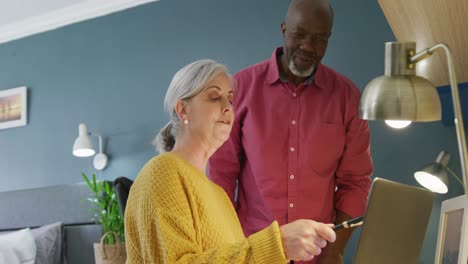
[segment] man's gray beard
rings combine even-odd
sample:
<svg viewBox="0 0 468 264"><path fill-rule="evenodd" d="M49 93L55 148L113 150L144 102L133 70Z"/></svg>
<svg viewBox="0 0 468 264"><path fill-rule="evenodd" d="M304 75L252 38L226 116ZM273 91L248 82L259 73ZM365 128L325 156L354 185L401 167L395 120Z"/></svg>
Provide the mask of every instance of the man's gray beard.
<svg viewBox="0 0 468 264"><path fill-rule="evenodd" d="M301 77L306 77L310 76L313 72L315 68L315 65L313 65L308 69L301 71L297 69L293 61L293 59L292 58L289 62L288 67L291 72L296 76Z"/></svg>

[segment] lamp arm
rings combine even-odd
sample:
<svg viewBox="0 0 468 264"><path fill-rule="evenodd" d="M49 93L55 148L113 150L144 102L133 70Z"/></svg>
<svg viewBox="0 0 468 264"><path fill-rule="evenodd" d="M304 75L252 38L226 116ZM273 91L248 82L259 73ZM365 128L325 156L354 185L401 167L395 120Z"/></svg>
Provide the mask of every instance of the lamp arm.
<svg viewBox="0 0 468 264"><path fill-rule="evenodd" d="M456 129L457 135L457 139L459 150L461 167L462 171L463 181L463 185L466 195L468 190L468 170L467 172L468 160L467 147L462 114L461 109L460 99L453 58L450 48L445 44L438 44L430 48L424 50L409 58L413 62L417 62L426 58L433 54L434 51L440 48L444 50L446 54L447 58L448 69L451 88L453 102L454 112L454 121Z"/></svg>
<svg viewBox="0 0 468 264"><path fill-rule="evenodd" d="M410 61L416 63L431 56L433 54L433 50L432 50L428 48L419 52L410 58Z"/></svg>
<svg viewBox="0 0 468 264"><path fill-rule="evenodd" d="M103 153L103 140L101 135L93 132L89 132L89 134L94 136L98 137L99 147L99 153Z"/></svg>
<svg viewBox="0 0 468 264"><path fill-rule="evenodd" d="M99 145L99 153L103 153L103 143L102 136L99 135L98 137Z"/></svg>
<svg viewBox="0 0 468 264"><path fill-rule="evenodd" d="M462 179L461 181L460 179L449 167L445 167L449 173L463 186L461 187L465 187L463 185Z"/></svg>

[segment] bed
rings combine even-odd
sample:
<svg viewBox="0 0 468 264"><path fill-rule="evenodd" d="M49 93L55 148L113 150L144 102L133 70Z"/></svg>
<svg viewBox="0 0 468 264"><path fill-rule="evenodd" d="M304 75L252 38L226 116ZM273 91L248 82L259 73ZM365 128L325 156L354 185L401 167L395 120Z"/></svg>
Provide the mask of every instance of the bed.
<svg viewBox="0 0 468 264"><path fill-rule="evenodd" d="M61 226L63 244L60 240L60 249L67 264L81 264L94 263L93 243L99 241L102 235L102 228L91 220L92 216L90 212L91 205L86 199L91 196L91 192L88 186L84 182L67 185L61 185L30 189L0 192L0 232L4 234L12 233L27 227L37 231L46 228L54 223L57 227L57 222L64 223Z"/></svg>

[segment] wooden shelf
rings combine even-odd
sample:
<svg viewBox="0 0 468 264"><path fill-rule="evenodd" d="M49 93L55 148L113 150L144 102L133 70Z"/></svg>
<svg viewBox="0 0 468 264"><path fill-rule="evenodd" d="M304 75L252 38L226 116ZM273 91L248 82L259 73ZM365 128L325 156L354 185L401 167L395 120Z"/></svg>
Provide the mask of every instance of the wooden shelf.
<svg viewBox="0 0 468 264"><path fill-rule="evenodd" d="M394 34L398 41L415 41L417 45L416 52L430 47L438 43L445 43L451 48L454 58L457 77L457 81L460 83L468 82L468 0L378 0L379 3ZM417 64L417 74L430 80L437 86L449 85L448 70L445 54L439 50L431 57L422 61Z"/></svg>

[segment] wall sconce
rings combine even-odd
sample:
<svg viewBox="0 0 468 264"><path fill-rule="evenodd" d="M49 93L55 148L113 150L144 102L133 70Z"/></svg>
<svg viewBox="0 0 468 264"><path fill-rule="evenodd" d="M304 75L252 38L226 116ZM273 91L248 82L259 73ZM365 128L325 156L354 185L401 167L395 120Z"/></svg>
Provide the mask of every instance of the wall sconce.
<svg viewBox="0 0 468 264"><path fill-rule="evenodd" d="M432 55L435 51L440 49L444 51L447 57L447 63L453 102L455 118L454 122L456 130L460 159L463 183L465 194L468 190L468 158L466 141L458 88L458 84L456 80L454 64L452 54L448 46L444 44L438 44L432 47L416 53L416 42L387 42L385 45L385 74L369 82L364 89L361 99L359 109L359 114L361 118L368 120L385 120L408 121L417 121L421 122L436 121L441 119L441 108L439 96L433 84L429 81L415 74L416 63L417 63Z"/></svg>
<svg viewBox="0 0 468 264"><path fill-rule="evenodd" d="M99 143L99 153L96 154L93 161L94 169L101 170L105 169L108 163L108 157L103 151L103 145L102 136L98 134L88 132L87 127L84 123L79 123L79 135L75 141L73 147L73 155L79 157L88 157L93 155L96 153L93 147L90 139L90 135L98 137Z"/></svg>
<svg viewBox="0 0 468 264"><path fill-rule="evenodd" d="M448 189L448 180L447 171L463 186L463 182L459 178L448 166L450 158L450 154L446 151L441 151L437 158L434 162L428 164L421 169L415 172L414 176L418 183L430 190L437 193L447 193Z"/></svg>

